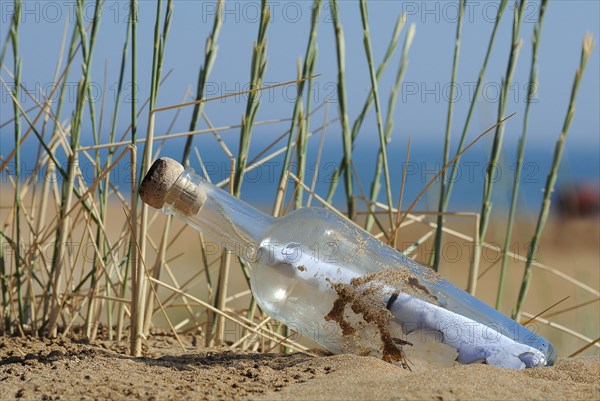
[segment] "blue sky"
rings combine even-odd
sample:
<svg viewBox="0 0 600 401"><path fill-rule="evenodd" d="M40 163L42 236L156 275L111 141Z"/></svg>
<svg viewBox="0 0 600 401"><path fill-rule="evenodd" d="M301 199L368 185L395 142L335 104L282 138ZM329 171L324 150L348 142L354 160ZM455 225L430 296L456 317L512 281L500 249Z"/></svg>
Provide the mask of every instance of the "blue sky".
<svg viewBox="0 0 600 401"><path fill-rule="evenodd" d="M412 49L404 88L406 93L400 96L397 110L398 134L437 137L443 130L447 106L446 99L452 59L457 2L412 1L370 1L369 5L372 39L376 59L380 60L387 45L396 18L403 12L407 13L407 22L416 24L417 32ZM587 30L599 37L600 5L595 1L550 1L544 27L541 49L539 102L533 109L531 119L531 143L548 139L558 133L565 112L574 71L578 63L581 40ZM206 37L211 27L214 7L214 1L176 1L165 61L164 72L173 69L173 73L160 91L159 106L179 102L188 86L194 87ZM65 20L72 20L73 1L43 2L25 1L20 38L25 85L38 90L52 80ZM247 86L252 43L257 35L259 2L226 2L225 22L219 40L219 50L209 89L216 95ZM295 78L297 58L304 55L310 19L310 2L305 1L272 2L272 20L268 33L268 67L265 81L280 82ZM497 7L494 1L468 2L458 77L461 98L456 107L456 131L463 124L469 96L481 65ZM107 95L113 95L118 71L127 15L127 2L109 1L105 2L103 18L94 59L93 80L100 94L103 85L104 63L108 66ZM358 4L353 1L340 1L340 17L344 27L347 47L347 72L349 107L354 116L360 109L370 86L363 46ZM570 142L599 145L599 52L596 47L583 84ZM506 68L506 57L510 44L511 9L505 16L486 78L485 99L478 108L474 127L483 128L495 120L498 86ZM336 76L335 46L328 2L324 2L318 38L319 55L316 70L323 75L317 81L318 101L323 101L324 95L333 93ZM538 2L528 2L521 36L524 40L512 89L513 101L509 106L510 111L522 111L528 77L531 50L530 37L539 6ZM155 9L155 2L141 1L139 23L139 77L141 98L147 96L150 71ZM288 116L294 91L277 90L263 104L260 117L265 118ZM207 108L216 123L232 123L239 119L244 101ZM388 90L393 81L399 55L397 53L381 82L382 102L386 103ZM11 2L2 2L2 35L6 34L6 19L10 17ZM88 9L90 17L94 9L91 3ZM2 104L7 104L3 88Z"/></svg>
<svg viewBox="0 0 600 401"><path fill-rule="evenodd" d="M405 12L407 24L400 39L401 44L409 24L415 23L416 31L404 84L395 112L395 128L391 150L392 160L403 158L408 135L426 158L441 159L456 23L457 1L370 1L368 5L374 54L377 64L383 56L397 18ZM600 35L600 6L598 1L555 1L550 1L544 25L540 55L538 102L531 109L528 149L550 155L565 116L574 73L579 61L582 38L588 30L598 39ZM163 71L172 73L160 90L158 106L180 103L188 87L195 88L207 36L212 28L215 1L176 0ZM25 1L20 32L20 49L23 59L22 79L27 88L38 95L52 83L65 22L72 30L74 0L42 1ZM260 3L252 1L227 1L217 57L207 90L213 97L247 88L252 45L257 35ZM310 22L311 1L272 1L272 20L268 29L268 64L265 83L285 82L295 78L298 58L304 56ZM462 127L496 14L499 1L469 1L467 5L458 75L459 99L456 105L452 134L454 145ZM108 126L112 110L128 13L128 1L106 0L95 52L92 76L98 109L104 95L107 108L104 127ZM582 150L591 156L592 168L597 169L600 150L600 51L596 45L582 85L569 138L566 159ZM345 31L348 96L351 123L362 107L370 88L358 2L341 0L339 14ZM468 137L472 138L496 122L500 82L505 72L510 43L513 5L508 5L485 78L484 91L476 110ZM539 9L539 1L530 1L526 9L521 35L523 41L507 111L519 113L506 127L506 149L511 155L516 152L514 145L520 135L531 59L531 34ZM337 63L329 3L325 0L319 24L317 72L322 74L315 82L314 102L321 105L328 95L336 96ZM138 65L139 97L144 100L148 96L156 2L140 0L138 42ZM290 117L296 90L292 87L277 89L263 95L258 120ZM245 97L207 104L206 111L214 125L238 124L246 104ZM358 152L370 150L371 160L378 146L375 118L370 112L358 141ZM400 53L398 49L379 84L385 118L390 87L396 74ZM253 145L268 141L287 128L287 124L256 127ZM340 127L334 123L328 134L327 144L332 160L337 160L341 151ZM12 9L11 2L3 1L0 9L2 44ZM10 99L2 87L1 121L12 116ZM176 132L186 131L192 110L184 110L174 126ZM157 134L162 134L174 115L166 113L157 119ZM129 123L129 105L123 105L118 125L122 132ZM11 148L11 127L2 129L2 144ZM79 72L74 69L69 79L69 89L74 95ZM237 147L237 133L223 135L233 150ZM475 152L489 153L489 140L474 148ZM89 2L85 15L89 21L93 14L93 3ZM83 138L83 143L92 143L88 125ZM140 120L140 134L145 135L144 115ZM315 126L323 121L321 114L313 119ZM12 70L12 61L9 55L5 62ZM332 104L331 113L337 112L337 104ZM205 138L195 140L201 147ZM2 79L10 80L2 70Z"/></svg>

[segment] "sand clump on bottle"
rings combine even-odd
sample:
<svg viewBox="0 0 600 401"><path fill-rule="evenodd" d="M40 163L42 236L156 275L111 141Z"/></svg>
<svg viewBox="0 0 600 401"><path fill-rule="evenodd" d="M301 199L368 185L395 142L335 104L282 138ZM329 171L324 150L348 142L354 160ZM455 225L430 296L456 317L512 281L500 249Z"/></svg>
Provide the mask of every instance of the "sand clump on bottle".
<svg viewBox="0 0 600 401"><path fill-rule="evenodd" d="M388 308L390 303L398 297L398 289L437 304L438 299L415 277L407 272L389 268L380 271L363 275L352 279L349 284L343 283L331 283L332 288L336 291L337 297L330 312L325 316L325 320L336 322L341 328L343 337L350 337L356 334L358 330L369 324L375 326L378 332L381 343L382 360L392 363L398 362L402 368L410 369L409 362L403 349L404 346L413 346L410 342L394 336L389 327L389 322L393 319L393 315ZM346 306L349 306L353 313L361 317L363 321L354 327L346 317ZM384 294L384 287L396 289L387 302Z"/></svg>

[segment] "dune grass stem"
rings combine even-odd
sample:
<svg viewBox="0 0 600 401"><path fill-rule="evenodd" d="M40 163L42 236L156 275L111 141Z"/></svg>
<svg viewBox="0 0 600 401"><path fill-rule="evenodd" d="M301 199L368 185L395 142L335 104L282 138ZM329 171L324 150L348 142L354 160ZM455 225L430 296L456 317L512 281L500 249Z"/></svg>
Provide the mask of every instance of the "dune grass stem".
<svg viewBox="0 0 600 401"><path fill-rule="evenodd" d="M242 118L237 161L234 174L232 192L234 196L240 197L244 174L246 170L253 128L260 104L260 93L258 89L262 86L267 65L267 31L270 19L270 9L266 0L261 0L261 15L257 39L253 46L250 77L250 89L245 113ZM217 309L224 310L226 305L227 289L231 256L228 250L223 249L221 260L218 285L215 294L215 305ZM223 340L225 323L223 317L216 316L215 343L220 344Z"/></svg>
<svg viewBox="0 0 600 401"><path fill-rule="evenodd" d="M250 86L250 90L253 90L249 94L245 113L242 119L239 144L239 148L236 169L233 186L233 195L239 197L246 167L255 118L260 105L260 93L254 90L261 87L264 79L264 75L266 71L267 61L266 53L267 49L267 42L266 35L269 24L270 16L270 11L266 0L262 0L261 5L261 17L257 39L253 46L253 51L251 63Z"/></svg>
<svg viewBox="0 0 600 401"><path fill-rule="evenodd" d="M159 107L160 99L187 78L183 70L167 92L162 86L173 70L162 72L180 57L166 48L171 26L181 22L173 0L145 4L130 0L127 27L100 21L107 2L78 0L60 28L28 43L25 0L8 1L0 53L0 84L9 102L0 130L7 130L0 153L0 171L9 187L0 212L0 333L6 334L127 341L129 353L139 356L153 326L171 328L170 336L189 335L199 344L257 352L307 350L291 337L291 329L267 317L253 297L250 285L251 265L238 257L242 272L236 270L236 256L200 236L199 243L186 226L141 204L137 191L140 180L157 154L179 152L185 167L197 162L208 181L220 157L209 150L204 161L194 135L211 134L231 168L215 185L238 195L250 188L249 175L283 158L272 214L278 216L316 201L342 218L363 224L379 239L391 245L405 240L413 257L429 243L434 242L438 267L443 236L449 235L482 248L471 258L467 291L474 293L478 279L497 266L493 264L480 274L477 269L488 250L526 265L517 305L526 304L529 281L538 280L535 269L595 298L555 313L571 312L597 301L600 291L559 269L539 263L537 254L562 151L574 108L576 87L555 149L553 167L550 172L530 255L510 253L508 245L519 208L519 170L515 176L504 247L487 242L480 236L479 213L447 212L454 183L461 170L457 160L486 135L496 133L490 159L501 155L503 113L510 114L508 89L516 87L520 29L533 2L497 0L485 55L464 124L456 128L459 68L463 68L466 32L467 0L454 0L458 25L451 25L456 41L451 74L450 97L444 123L443 170L401 209L407 197L411 140L405 157L389 154L393 131L404 130L404 109L396 110L415 47L415 24L402 31L414 16L393 14L377 20L365 0L352 7L334 0L305 2L311 14L303 27L297 68L287 82L265 86L267 64L281 57L271 45L276 6L264 0L250 30L256 28L245 68L251 90L209 96L227 32L228 53L243 42L233 40L226 21L232 10L224 0L209 0L206 35L191 46L191 58L200 64L178 103ZM469 144L466 137L474 118L477 101L485 95L485 73L501 26L513 46L498 54L503 76L496 124ZM533 94L543 53L537 54L542 17L549 0L540 0L539 19L535 26L529 90L517 156L517 171L525 164L525 138L533 126ZM267 105L259 92L294 84L293 114L260 121L258 115ZM62 36L53 59L43 58L52 86L41 88L25 73L40 70L26 57L37 46L53 47L54 32ZM329 57L336 57L334 95L318 100L317 55L326 43ZM238 121L212 125L206 110L222 113L243 94L244 103ZM546 311L534 316L516 308L514 312L592 343L597 334L578 332L546 320ZM361 130L379 137L371 165L356 159L365 152L357 146ZM413 212L414 207L442 176L441 192L434 211ZM467 234L447 227L450 216L476 217ZM403 163L403 171L395 206L391 204L389 175ZM502 268L496 303L505 302L511 263ZM271 142L258 149L259 126L272 133L278 123L285 125ZM340 118L339 137L325 140L325 128ZM297 52L297 39L282 42L288 55ZM504 11L515 2L514 20L501 22ZM330 167L324 194L317 193L324 169ZM104 38L109 39L107 60L98 60ZM334 37L326 38L319 24L332 24ZM243 331L231 343L230 322ZM171 132L185 112L192 118ZM313 149L317 151L314 174L309 169ZM337 115L329 118L330 103L337 103ZM492 191L485 183L483 209ZM583 79L584 55L575 80ZM162 111L169 111L170 125L162 122ZM591 52L591 37L584 42L584 53ZM310 141L321 132L318 151ZM393 77L384 76L394 57ZM239 149L229 150L230 140L239 141ZM181 270L192 258L190 275ZM315 121L324 108L322 128ZM331 203L340 196L342 211ZM461 133L456 156L452 145ZM365 70L352 60L367 61ZM138 82L142 72L147 73L146 82ZM95 68L104 63L103 76ZM364 172L371 182L361 182ZM357 46L357 32L364 44ZM115 86L108 82L118 76Z"/></svg>
<svg viewBox="0 0 600 401"><path fill-rule="evenodd" d="M536 257L541 236L547 220L550 209L551 201L551 197L554 189L567 135L573 118L575 113L575 104L581 81L594 46L594 40L592 35L588 33L583 40L582 48L579 66L575 74L574 80L571 92L567 113L564 120L561 132L555 146L550 172L548 174L544 190L544 195L540 209L535 231L529 248L523 277L515 308L512 314L514 320L518 318L530 285L532 274L532 264Z"/></svg>
<svg viewBox="0 0 600 401"><path fill-rule="evenodd" d="M56 232L56 239L52 261L52 305L46 330L49 334L54 334L63 302L60 296L60 285L62 269L66 263L65 247L61 244L65 244L68 234L68 228L70 219L66 212L71 209L72 197L75 184L76 168L78 164L78 154L84 107L87 101L88 87L91 77L91 65L94 46L101 18L101 1L96 2L89 43L86 32L83 28L84 18L83 13L84 3L78 0L76 10L76 19L79 27L83 53L87 57L83 60L82 71L82 78L79 84L78 88L76 105L71 124L71 139L70 146L71 152L68 163L67 175L62 187L61 202Z"/></svg>
<svg viewBox="0 0 600 401"><path fill-rule="evenodd" d="M222 12L224 0L217 0L215 16L211 33L206 40L203 65L200 68L197 85L196 94L196 100L200 100L204 98L205 94L205 87L211 72L217 55L218 49L217 42L223 21ZM202 115L205 103L198 103L193 110L189 128L189 131L195 131L199 116ZM193 136L191 135L186 138L182 158L182 165L188 165L193 141Z"/></svg>
<svg viewBox="0 0 600 401"><path fill-rule="evenodd" d="M479 236L480 244L475 244L474 251L474 259L479 263L483 248L481 244L485 239L485 236L491 216L492 208L492 192L500 156L505 128L504 125L499 125L496 129L494 137L489 161L487 165L484 181L483 196L482 200ZM526 4L526 0L522 0L519 4L515 4L512 29L512 34L511 47L508 59L506 73L503 79L500 94L500 99L498 111L498 120L502 119L504 115L509 97L510 87L516 66L519 52L523 41L519 37L521 25L523 18Z"/></svg>
<svg viewBox="0 0 600 401"><path fill-rule="evenodd" d="M88 306L87 313L85 317L85 334L87 338L94 339L96 335L97 321L95 318L98 300L95 296L98 284L97 275L99 254L94 253L92 264L91 279L90 289L88 293ZM98 125L96 127L96 119L95 102L91 101L87 102L89 107L91 131L93 141L96 145L100 143L100 138L102 119L102 111L104 107L105 97L102 97L101 109L101 113ZM104 184L101 182L97 185L98 199L100 199L98 217L102 222L106 222L106 202L102 201L104 198ZM97 249L104 251L102 257L105 263L106 259L105 251L106 250L103 232L100 225L97 225L95 239ZM96 151L95 159L96 163L96 177L102 174L101 167L100 152ZM88 84L87 91L87 95L89 99L93 99L92 86ZM87 46L81 45L83 59L86 59ZM101 9L104 2L99 0ZM83 29L83 25L79 24L79 30ZM105 87L102 92L107 92ZM105 72L105 84L106 82L106 70ZM107 163L110 164L110 159Z"/></svg>
<svg viewBox="0 0 600 401"><path fill-rule="evenodd" d="M379 97L378 84L372 54L367 5L365 0L361 0L360 5L361 19L363 28L364 44L365 51L369 68L371 82L375 108L380 145L380 150L383 167L384 178L386 191L387 201L390 206L389 215L389 226L391 231L394 225L394 220L391 208L393 205L387 153L387 142L385 137L382 116L382 112ZM352 169L349 168L345 170L348 172ZM347 162L347 166L352 165Z"/></svg>
<svg viewBox="0 0 600 401"><path fill-rule="evenodd" d="M51 142L62 128L59 123L66 92L64 89L66 84L68 75L78 47L79 29L74 29L71 37L69 50L67 54L68 59L64 71L61 73L60 78L56 77L55 82L60 83L60 91L55 113L54 124L51 137L49 141ZM40 211L38 215L37 230L40 233L46 221L46 213L50 192L51 181L56 178L56 172L57 166L54 161L54 153L48 154L47 168L45 174L45 178L42 187L42 195L38 206ZM44 297L41 309L44 316L46 316L49 308L49 297ZM40 157L41 151L47 149L43 140L43 131L40 136ZM32 326L37 333L37 324L34 319ZM51 99L59 85L49 94ZM49 281L46 287L49 292L51 282ZM34 130L33 125L30 130Z"/></svg>
<svg viewBox="0 0 600 401"><path fill-rule="evenodd" d="M304 179L307 149L306 151L311 110L312 83L312 79L308 79L308 86L305 109L303 106L303 95L305 81L299 82L290 131L290 140L293 136L292 134L295 130L296 121L299 120L298 135L298 143L296 148L297 154L297 175L301 181ZM322 0L314 0L312 8L311 25L307 47L302 70L302 78L307 78L313 76L318 52L316 44L318 23ZM298 208L302 207L303 201L303 187L297 184L296 187L295 207ZM282 177L286 172L284 163L284 171L282 171Z"/></svg>
<svg viewBox="0 0 600 401"><path fill-rule="evenodd" d="M14 260L15 265L14 272L17 297L17 306L18 320L20 325L24 325L23 301L21 279L22 281L21 260L21 208L20 187L21 175L20 177L21 155L20 145L21 137L21 124L20 111L16 104L17 103L13 103L14 117L15 161L14 213L15 221L15 238L16 246L14 250ZM19 53L19 28L21 16L21 0L14 0L15 14L10 29L10 36L13 53L14 71L14 83L13 96L18 99L19 87L21 79L22 65L22 60Z"/></svg>
<svg viewBox="0 0 600 401"><path fill-rule="evenodd" d="M2 329L3 333L10 334L11 332L11 306L12 302L10 292L10 284L7 279L8 275L8 271L4 251L4 234L1 228L0 230L0 287L2 300L2 308L1 310L2 314L1 318L2 324Z"/></svg>
<svg viewBox="0 0 600 401"><path fill-rule="evenodd" d="M408 55L416 30L416 26L412 23L404 41L402 54L395 82L391 90L388 103L388 112L386 117L385 130L385 139L387 145L391 140L394 124L394 116L396 108L397 100L405 75L408 62ZM377 156L374 177L371 182L370 195L370 200L369 211L374 212L376 208L374 202L376 202L381 188L381 176L383 165L383 154L382 149L379 149ZM374 217L373 213L369 213L366 218L365 229L370 232L374 221Z"/></svg>
<svg viewBox="0 0 600 401"><path fill-rule="evenodd" d="M125 263L121 293L122 298L126 298L129 282L133 288L134 276L137 270L137 248L133 245L137 240L137 194L134 190L134 185L137 181L137 92L135 89L137 86L137 30L138 8L137 0L130 0L129 5L129 10L128 27L131 37L131 67L130 71L132 92L131 93L130 118L130 144L131 148L130 161L130 170L132 187L130 189L130 224L132 228L129 232L129 241ZM116 335L117 341L121 341L124 329L125 305L121 303L118 310ZM133 304L134 297L132 292L131 298L132 298L131 313L133 316L134 302ZM131 282L127 281L131 270Z"/></svg>
<svg viewBox="0 0 600 401"><path fill-rule="evenodd" d="M379 81L387 67L389 61L394 54L398 44L400 34L405 24L407 18L406 14L403 14L398 17L389 43L383 59L377 69L377 80ZM362 124L373 102L373 92L371 90L366 98L360 113L353 123L351 134L351 141L353 146L362 126ZM346 170L345 158L342 158L337 169L333 172L330 185L326 199L328 203L331 203L339 182L339 177Z"/></svg>
<svg viewBox="0 0 600 401"><path fill-rule="evenodd" d="M343 28L339 17L337 0L331 0L329 1L333 21L333 25L336 42L336 50L338 70L337 83L339 111L342 131L342 142L344 158L344 164L351 167L352 161L352 143L347 106L347 101L345 75L345 42ZM354 215L352 169L346 167L344 177L346 197L347 212L349 216Z"/></svg>
<svg viewBox="0 0 600 401"><path fill-rule="evenodd" d="M305 55L300 80L297 85L297 95L292 114L291 124L283 163L279 179L279 183L274 203L273 215L278 217L281 213L281 207L285 195L287 175L291 157L291 153L294 142L296 128L300 121L301 114L305 114L307 119L311 113L302 113L304 85L305 80L312 76L312 71L314 68L314 60L316 57L316 47L315 42L317 34L318 22L318 17L321 7L321 0L315 0L312 9L311 27ZM308 96L310 96L310 90Z"/></svg>
<svg viewBox="0 0 600 401"><path fill-rule="evenodd" d="M528 93L524 115L522 134L518 143L517 158L507 224L499 278L495 306L496 310L500 308L503 294L508 258L508 254L517 207L517 203L521 176L521 170L523 165L529 118L530 107L533 102L538 86L538 77L537 64L543 19L548 2L547 0L541 0L538 20L534 27L532 38L532 56L528 89Z"/></svg>
<svg viewBox="0 0 600 401"><path fill-rule="evenodd" d="M154 31L154 45L150 93L147 140L144 145L143 157L139 177L141 178L150 165L153 152L153 144L155 117L154 109L156 105L160 83L160 77L162 70L162 63L173 10L173 2L169 0L166 5L166 13L163 21L161 16L162 2L157 1L156 15ZM147 288L144 267L147 241L146 234L148 226L148 209L146 204L142 204L138 238L139 247L137 261L132 278L132 319L130 340L131 344L130 354L137 356L141 356L141 346L143 335L145 311L145 303ZM131 180L137 195L137 180ZM132 214L132 218L136 220L137 216ZM137 203L137 196L134 202ZM134 196L132 191L132 201Z"/></svg>
<svg viewBox="0 0 600 401"><path fill-rule="evenodd" d="M126 67L127 56L131 29L131 17L129 19L126 30L124 43L122 53L117 90L115 100L115 105L111 121L111 126L109 136L109 141L114 143L120 106ZM117 333L122 333L123 310L123 304L120 302L117 311ZM104 202L108 203L109 188L110 180L110 172L104 182ZM107 156L109 164L111 162L115 149L110 149ZM124 298L124 290L127 286L126 277L122 283L122 288L121 297ZM112 340L113 332L112 324L109 325L109 336ZM117 334L118 338L121 335Z"/></svg>
<svg viewBox="0 0 600 401"><path fill-rule="evenodd" d="M125 269L125 279L131 272L131 309L129 333L130 347L130 354L136 355L138 344L141 350L141 342L135 334L138 327L136 324L139 299L137 294L138 288L138 277L141 273L138 251L136 245L138 242L138 203L136 185L138 180L137 143L138 118L137 103L137 90L134 89L138 86L137 73L137 34L138 12L138 4L137 0L130 0L129 7L129 21L131 29L131 66L132 100L130 113L131 125L130 137L132 150L130 158L131 161L130 166L131 182L130 195L130 224L131 226L128 253ZM121 340L124 323L124 306L122 303L118 316L117 339ZM127 293L127 280L124 280L122 291L122 296L125 297Z"/></svg>
<svg viewBox="0 0 600 401"><path fill-rule="evenodd" d="M521 0L519 7L515 7L514 14L511 47L508 60L506 74L503 79L498 114L499 119L503 118L506 108L507 102L509 98L508 94L517 62L518 56L522 42L519 38L520 29L526 3L526 0ZM505 127L504 125L499 125L496 129L494 137L492 149L486 173L481 214L481 239L485 235L491 214L491 198L493 187L495 170L497 166L501 151Z"/></svg>
<svg viewBox="0 0 600 401"><path fill-rule="evenodd" d="M464 148L470 123L480 94L488 63L491 56L499 26L508 3L508 0L502 0L499 6L490 37L482 66L480 70L473 94L473 99L470 104L457 147L456 154L460 154ZM458 157L452 166L448 177L446 190L444 194L443 208L439 211L444 214L449 204L460 164L461 157ZM444 222L443 219L438 221L438 227L436 230L436 235L434 240L434 244L441 243L442 239ZM434 247L433 254L440 253L439 247ZM439 259L439 255L434 257Z"/></svg>
<svg viewBox="0 0 600 401"><path fill-rule="evenodd" d="M452 69L450 81L450 89L448 101L448 108L446 120L445 135L442 162L442 167L447 164L450 154L451 133L456 91L456 82L460 53L462 27L463 23L466 0L460 0L459 4L458 15ZM442 232L442 228L445 210L444 205L446 186L446 171L441 173L440 182L440 189L438 206L437 225L436 234L434 242L434 246L435 252L432 253L432 259L430 264L434 271L438 272L441 252Z"/></svg>

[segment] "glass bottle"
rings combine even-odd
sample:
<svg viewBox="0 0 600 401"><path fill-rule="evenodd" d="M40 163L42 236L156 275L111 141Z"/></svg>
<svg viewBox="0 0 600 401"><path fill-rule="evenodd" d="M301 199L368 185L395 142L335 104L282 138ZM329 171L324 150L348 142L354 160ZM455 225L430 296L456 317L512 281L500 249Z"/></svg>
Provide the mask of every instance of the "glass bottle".
<svg viewBox="0 0 600 401"><path fill-rule="evenodd" d="M251 267L251 290L258 304L269 316L282 322L295 331L315 341L332 353L352 353L377 356L407 368L451 366L455 363L483 363L515 369L552 365L557 353L551 343L455 286L432 271L378 240L358 226L323 208L301 208L279 218L267 215L213 185L172 159L160 158L153 164L140 186L140 195L143 201L165 213L174 215L243 258Z"/></svg>

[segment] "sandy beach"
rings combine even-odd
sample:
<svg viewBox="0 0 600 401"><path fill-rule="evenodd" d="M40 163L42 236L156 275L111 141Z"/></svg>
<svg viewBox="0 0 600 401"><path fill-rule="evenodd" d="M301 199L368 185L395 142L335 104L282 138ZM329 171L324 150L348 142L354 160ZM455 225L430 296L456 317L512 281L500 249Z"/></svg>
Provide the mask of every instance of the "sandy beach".
<svg viewBox="0 0 600 401"><path fill-rule="evenodd" d="M463 365L445 369L411 372L372 357L349 355L326 355L312 348L309 353L278 354L278 347L271 353L248 352L221 347L205 348L201 330L180 335L186 349L181 348L162 320L160 314L156 314L158 327L144 344L142 358L129 357L129 341L116 342L106 341L106 328L101 324L97 341L84 340L79 327L75 327L62 338L47 339L0 337L0 400L250 400L523 400L600 400L600 358L597 347L593 346L576 358L566 358L587 343L547 324L537 323L534 328L557 346L559 358L554 367L516 371L484 365ZM599 256L597 244L600 233L598 221L592 220L552 221L543 239L541 260L597 288ZM594 299L589 294L546 272L537 270L527 308L532 312L539 312L566 296L571 297L549 312L559 311ZM598 301L553 316L549 319L593 337L598 331ZM498 264L487 260L482 269L492 268L480 278L478 296L491 305L494 299ZM194 239L183 239L175 244L171 252L182 255L176 271L185 278L195 265L193 252L187 252ZM465 285L469 254L465 252L460 261L444 266L442 274L458 285ZM509 307L517 292L522 265L512 262L505 304ZM232 274L232 286L244 290L243 279ZM421 235L417 229L403 233L407 242ZM528 230L520 230L516 239L525 241ZM426 260L426 255L416 254L417 260ZM531 222L521 221L520 227L530 226ZM469 227L459 225L464 232Z"/></svg>
<svg viewBox="0 0 600 401"><path fill-rule="evenodd" d="M82 1L58 2L13 0L0 2L3 38L0 53L2 100L0 136L0 401L325 400L571 400L600 401L600 174L598 24L600 1L395 2L391 1Z"/></svg>
<svg viewBox="0 0 600 401"><path fill-rule="evenodd" d="M297 353L287 355L250 353L223 349L205 349L194 347L194 337L185 337L186 353L181 350L173 337L156 333L148 341L142 358L132 358L126 354L127 344L97 341L89 343L66 339L40 340L29 338L0 338L0 392L2 400L247 400L520 400L596 400L600 398L600 357L587 356L558 360L554 367L516 371L484 365L456 366L452 368L415 373L404 370L375 358L351 355L315 356Z"/></svg>

